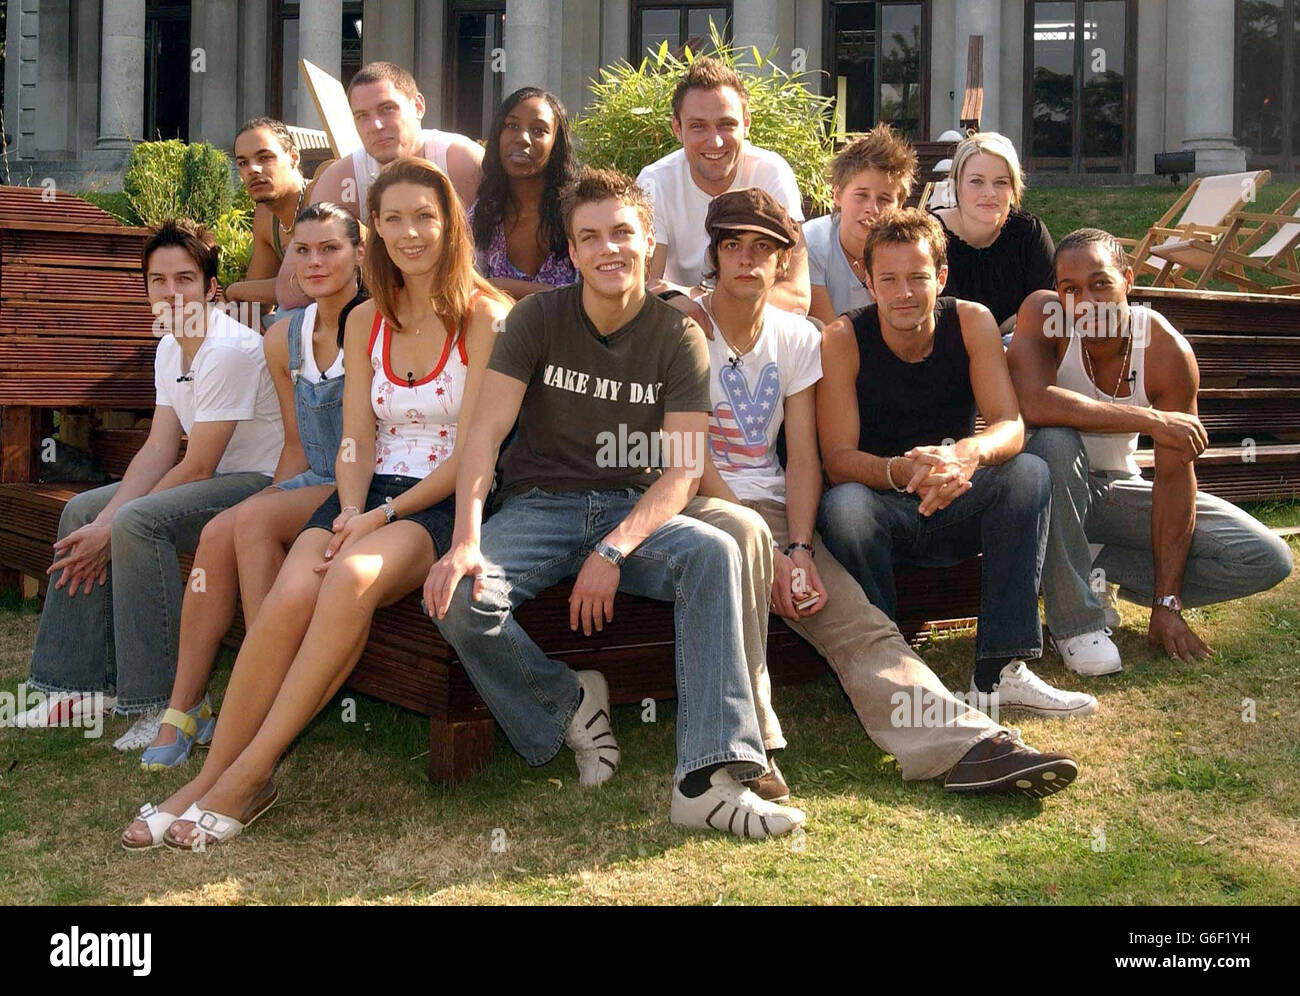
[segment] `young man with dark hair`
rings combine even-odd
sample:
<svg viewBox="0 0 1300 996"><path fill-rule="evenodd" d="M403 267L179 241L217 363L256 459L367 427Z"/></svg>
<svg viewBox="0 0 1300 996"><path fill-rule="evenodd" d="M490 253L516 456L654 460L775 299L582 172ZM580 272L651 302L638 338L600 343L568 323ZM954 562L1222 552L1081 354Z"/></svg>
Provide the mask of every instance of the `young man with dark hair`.
<svg viewBox="0 0 1300 996"><path fill-rule="evenodd" d="M22 725L56 724L69 712L115 691L118 714L144 714L115 746L125 751L149 745L171 691L184 585L176 555L196 548L201 530L211 517L270 484L284 440L278 401L264 358L260 335L213 306L219 249L205 227L183 220L161 224L146 245L142 257L145 287L155 313L154 333L160 336L155 362L156 406L147 440L129 464L121 482L82 493L64 506L49 572L53 579L43 610L31 662L30 685L54 697L22 718ZM183 435L189 435L184 455L176 461Z"/></svg>
<svg viewBox="0 0 1300 996"><path fill-rule="evenodd" d="M947 275L944 234L935 217L915 208L885 212L872 224L864 249L873 304L840 317L824 331L822 359L824 374L817 396L818 427L824 464L833 486L822 499L817 523L827 547L861 585L871 603L893 617L895 610L894 568L901 563L941 568L982 553L981 605L971 694L996 694L999 709L1017 708L1043 716L1085 716L1098 708L1094 697L1047 686L1024 662L1042 655L1038 586L1047 531L1050 478L1044 462L1022 451L1024 430L996 324L982 304L939 297ZM987 427L975 432L977 407Z"/></svg>
<svg viewBox="0 0 1300 996"><path fill-rule="evenodd" d="M231 284L225 291L227 300L253 302L267 307L268 312L277 305L276 278L285 260L287 247L292 241L295 220L303 208L308 185L301 172L299 151L291 133L284 123L268 117L256 117L246 122L237 133L234 144L235 163L242 183L254 202L252 255L243 280Z"/></svg>
<svg viewBox="0 0 1300 996"><path fill-rule="evenodd" d="M768 193L754 188L724 193L712 202L704 224L710 235L709 261L718 285L704 300L715 332L709 347L711 369L710 466L705 469L700 491L756 510L768 524L777 549L771 609L824 656L839 677L869 737L898 760L904 779L945 777L945 788L960 792L1014 792L1041 798L1067 787L1077 775L1077 764L1065 754L1042 754L1020 743L1018 736L954 696L908 645L892 621L869 601L860 586L822 543L814 528L823 472L818 456L815 401L821 370L821 336L809 321L767 305L766 298L798 237L798 227ZM755 700L768 751L785 744L768 741L768 729L778 731L763 657L749 659ZM754 790L762 797L779 798L789 791L774 761ZM784 429L787 455L784 468L777 454L777 435Z"/></svg>
<svg viewBox="0 0 1300 996"><path fill-rule="evenodd" d="M1042 586L1048 628L1067 668L1085 676L1121 671L1120 652L1108 635L1120 622L1111 600L1110 585L1117 584L1128 599L1151 606L1148 643L1189 663L1212 653L1183 617L1181 608L1227 601L1271 588L1290 575L1293 560L1287 543L1237 506L1197 490L1194 462L1209 440L1197 416L1198 367L1190 345L1156 310L1128 303L1135 276L1121 244L1106 231L1083 228L1063 238L1054 252L1056 291L1035 291L1020 309L1008 359L1026 421L1035 427L1025 448L1048 463L1052 487L1051 517ZM1134 455L1142 433L1154 440L1155 481L1143 480Z"/></svg>
<svg viewBox="0 0 1300 996"><path fill-rule="evenodd" d="M706 293L704 266L708 238L700 223L711 199L729 190L758 186L770 192L797 222L803 219L801 197L793 170L778 153L753 146L745 139L750 124L747 89L739 74L714 58L697 58L674 90L672 128L682 147L644 168L636 180L654 202L655 251L649 265L652 292L685 294L696 301ZM811 303L807 257L802 238L792 252L788 269L771 294L772 305L805 315ZM688 301L677 304L695 314Z"/></svg>
<svg viewBox="0 0 1300 996"><path fill-rule="evenodd" d="M645 291L645 264L653 245L650 203L629 178L615 172L586 169L563 198L570 254L583 279L576 285L529 295L511 311L497 341L481 391L495 401L471 423L458 474L455 532L451 548L432 569L424 587L425 605L514 746L533 765L545 764L566 744L575 751L582 785L598 785L614 775L620 754L610 723L607 685L598 671L575 672L541 652L514 617L519 606L551 585L574 576L569 626L589 634L613 619L615 595L621 590L674 603L677 635L678 755L669 817L675 823L751 837L779 836L803 824L802 812L761 800L737 780L761 775L766 765L742 647L741 554L729 535L688 515L703 466L709 392L706 342L693 322ZM504 453L498 511L484 523L483 510L501 444L517 420L519 433Z"/></svg>

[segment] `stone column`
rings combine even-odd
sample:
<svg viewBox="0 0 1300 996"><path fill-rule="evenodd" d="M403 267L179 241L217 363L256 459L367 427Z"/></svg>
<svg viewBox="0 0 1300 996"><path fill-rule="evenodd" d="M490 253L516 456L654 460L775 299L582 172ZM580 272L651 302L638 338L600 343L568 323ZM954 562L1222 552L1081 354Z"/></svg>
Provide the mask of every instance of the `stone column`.
<svg viewBox="0 0 1300 996"><path fill-rule="evenodd" d="M1244 171L1246 167L1245 151L1236 145L1233 133L1233 104L1234 58L1232 39L1234 35L1234 5L1214 0L1186 0L1184 26L1184 42L1187 55L1185 89L1185 135L1181 148L1195 152L1197 174L1218 174Z"/></svg>
<svg viewBox="0 0 1300 996"><path fill-rule="evenodd" d="M779 41L786 43L790 40L779 38L780 13L777 0L747 0L747 2L733 4L733 36L737 45L743 48L753 46L765 57ZM787 54L781 65L788 67L788 43Z"/></svg>
<svg viewBox="0 0 1300 996"><path fill-rule="evenodd" d="M601 65L609 65L617 61L626 61L635 56L635 61L639 62L639 55L629 52L629 44L631 25L631 5L625 0L601 0L600 20L601 44L599 60Z"/></svg>
<svg viewBox="0 0 1300 996"><path fill-rule="evenodd" d="M415 24L414 37L415 47L414 64L411 68L426 102L425 127L438 128L443 121L443 60L450 55L446 49L446 13L444 0L417 0L415 11Z"/></svg>
<svg viewBox="0 0 1300 996"><path fill-rule="evenodd" d="M507 0L504 47L506 55L506 62L503 94L508 94L522 86L529 85L550 89L558 89L558 82L550 79L552 31L559 32L560 24L552 25L553 5L550 0Z"/></svg>
<svg viewBox="0 0 1300 996"><path fill-rule="evenodd" d="M105 0L102 6L99 137L96 148L111 149L129 149L134 141L143 140L146 0Z"/></svg>
<svg viewBox="0 0 1300 996"><path fill-rule="evenodd" d="M341 76L342 0L301 0L299 27L299 57L312 62L336 78ZM309 92L299 73L297 92L297 120L288 123L320 130L323 126Z"/></svg>
<svg viewBox="0 0 1300 996"><path fill-rule="evenodd" d="M954 90L952 127L958 126L968 73L969 37L979 34L983 39L982 77L983 95L981 131L1000 131L1001 6L998 0L958 0L955 13L954 52Z"/></svg>
<svg viewBox="0 0 1300 996"><path fill-rule="evenodd" d="M229 43L232 33L238 38L239 12L238 0L193 0L191 11L191 39L189 129L190 140L208 142L220 148L230 148L237 128L237 95L239 83L238 60L238 47Z"/></svg>

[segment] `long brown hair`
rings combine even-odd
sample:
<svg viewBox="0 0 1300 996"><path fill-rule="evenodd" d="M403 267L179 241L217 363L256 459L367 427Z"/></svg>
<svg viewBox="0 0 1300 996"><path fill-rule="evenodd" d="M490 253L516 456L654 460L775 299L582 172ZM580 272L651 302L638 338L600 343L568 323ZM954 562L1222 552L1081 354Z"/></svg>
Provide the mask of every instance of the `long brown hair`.
<svg viewBox="0 0 1300 996"><path fill-rule="evenodd" d="M371 230L370 246L363 263L364 279L379 312L392 328L402 330L396 315L397 296L405 282L401 271L392 260L375 224L383 193L397 183L411 183L434 190L442 217L442 237L437 247L432 304L435 312L452 330L468 314L472 298L477 290L505 303L510 300L474 270L474 255L466 215L447 175L424 158L402 157L385 166L369 190L366 207Z"/></svg>

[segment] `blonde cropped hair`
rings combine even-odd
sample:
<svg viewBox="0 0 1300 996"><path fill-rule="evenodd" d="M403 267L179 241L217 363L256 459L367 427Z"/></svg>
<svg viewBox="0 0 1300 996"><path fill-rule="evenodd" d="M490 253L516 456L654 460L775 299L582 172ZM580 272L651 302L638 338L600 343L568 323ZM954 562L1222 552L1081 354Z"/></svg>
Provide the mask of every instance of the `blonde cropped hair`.
<svg viewBox="0 0 1300 996"><path fill-rule="evenodd" d="M1009 138L996 132L979 132L969 136L960 142L955 150L949 175L953 182L954 196L958 196L963 170L970 159L981 152L996 156L1005 161L1011 174L1012 186L1012 208L1019 208L1025 188L1023 173L1017 151Z"/></svg>

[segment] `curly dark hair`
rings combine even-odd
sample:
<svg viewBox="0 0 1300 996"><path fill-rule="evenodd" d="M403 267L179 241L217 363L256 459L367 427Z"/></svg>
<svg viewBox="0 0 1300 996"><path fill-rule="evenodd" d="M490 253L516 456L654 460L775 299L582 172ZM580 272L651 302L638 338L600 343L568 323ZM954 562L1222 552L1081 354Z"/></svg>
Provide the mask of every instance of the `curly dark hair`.
<svg viewBox="0 0 1300 996"><path fill-rule="evenodd" d="M577 176L577 163L567 113L559 98L547 91L531 86L518 89L505 98L495 114L489 130L482 166L483 175L474 212L472 231L475 247L485 252L491 241L494 229L503 221L510 196L510 181L500 159L500 138L508 115L523 100L539 97L549 103L556 120L556 134L545 172L546 182L540 207L539 239L550 251L562 257L567 257L567 237L560 207L560 191Z"/></svg>

